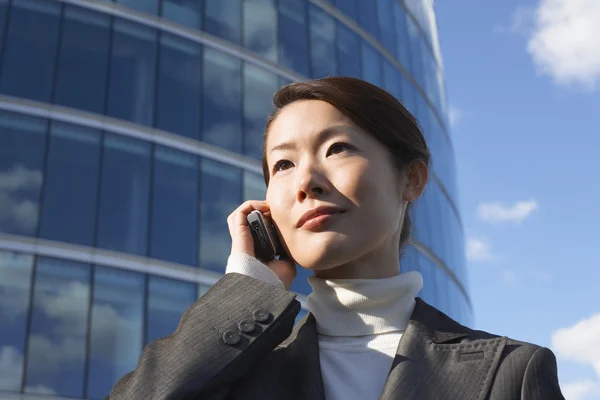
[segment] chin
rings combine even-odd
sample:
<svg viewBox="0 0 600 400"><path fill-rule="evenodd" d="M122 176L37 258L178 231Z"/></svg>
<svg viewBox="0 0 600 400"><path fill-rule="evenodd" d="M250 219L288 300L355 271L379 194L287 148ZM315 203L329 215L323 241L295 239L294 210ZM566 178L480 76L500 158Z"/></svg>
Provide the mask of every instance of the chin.
<svg viewBox="0 0 600 400"><path fill-rule="evenodd" d="M338 266L352 259L352 254L356 252L357 246L351 244L346 235L334 232L324 232L316 234L309 239L299 240L303 244L298 251L292 252L297 264L308 270L317 271L330 269Z"/></svg>

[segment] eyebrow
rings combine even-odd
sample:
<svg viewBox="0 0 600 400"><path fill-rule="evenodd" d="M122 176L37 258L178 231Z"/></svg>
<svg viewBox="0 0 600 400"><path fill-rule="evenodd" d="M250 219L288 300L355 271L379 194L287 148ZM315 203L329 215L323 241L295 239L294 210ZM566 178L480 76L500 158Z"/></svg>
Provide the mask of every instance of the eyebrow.
<svg viewBox="0 0 600 400"><path fill-rule="evenodd" d="M347 125L336 125L326 128L318 133L317 138L317 142L319 146L321 144L330 138L349 131L356 131L356 129L351 126ZM294 150L296 147L293 141L287 141L279 144L271 148L269 152L290 150Z"/></svg>

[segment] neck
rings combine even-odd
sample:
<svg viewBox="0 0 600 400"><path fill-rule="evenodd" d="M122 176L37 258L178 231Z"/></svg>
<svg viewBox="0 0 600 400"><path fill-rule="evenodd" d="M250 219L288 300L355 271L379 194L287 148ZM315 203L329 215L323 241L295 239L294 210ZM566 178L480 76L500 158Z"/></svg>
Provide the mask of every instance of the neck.
<svg viewBox="0 0 600 400"><path fill-rule="evenodd" d="M400 274L399 263L399 250L398 241L395 236L384 245L356 259L328 269L314 271L314 276L321 279L383 279L392 277Z"/></svg>

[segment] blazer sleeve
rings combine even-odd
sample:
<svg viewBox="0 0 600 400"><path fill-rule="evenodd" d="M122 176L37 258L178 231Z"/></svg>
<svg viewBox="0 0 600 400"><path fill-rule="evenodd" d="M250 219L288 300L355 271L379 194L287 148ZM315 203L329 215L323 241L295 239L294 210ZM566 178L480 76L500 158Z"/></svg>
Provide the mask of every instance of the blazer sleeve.
<svg viewBox="0 0 600 400"><path fill-rule="evenodd" d="M559 384L557 373L557 364L556 359L552 351L547 348L542 347L537 350L530 359L526 368L521 391L521 398L524 400L564 400Z"/></svg>
<svg viewBox="0 0 600 400"><path fill-rule="evenodd" d="M136 369L122 377L113 387L107 399L114 400L221 399L227 395L230 385L244 376L262 358L290 335L300 306L293 293L250 277L235 273L225 274L210 290L187 309L174 333L150 343L144 349Z"/></svg>

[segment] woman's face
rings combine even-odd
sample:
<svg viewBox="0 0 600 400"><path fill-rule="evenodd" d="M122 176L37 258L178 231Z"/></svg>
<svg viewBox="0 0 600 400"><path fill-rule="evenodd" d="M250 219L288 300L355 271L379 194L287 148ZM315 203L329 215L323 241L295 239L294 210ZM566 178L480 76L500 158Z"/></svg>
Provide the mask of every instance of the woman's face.
<svg viewBox="0 0 600 400"><path fill-rule="evenodd" d="M415 194L406 189L407 177L393 166L389 153L377 140L357 127L343 114L327 102L315 100L305 100L293 103L283 108L271 125L266 146L266 154L270 177L266 200L270 207L272 218L275 222L289 253L296 262L304 268L321 271L347 264L387 247L397 251L406 203L412 200ZM320 216L310 219L311 214Z"/></svg>

